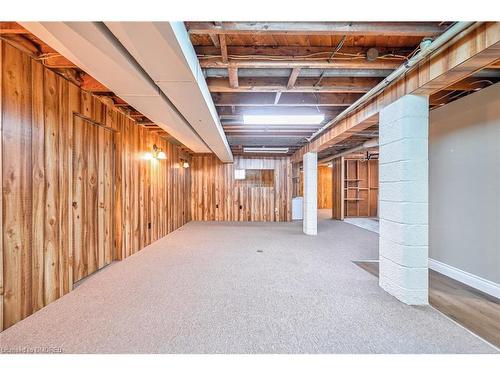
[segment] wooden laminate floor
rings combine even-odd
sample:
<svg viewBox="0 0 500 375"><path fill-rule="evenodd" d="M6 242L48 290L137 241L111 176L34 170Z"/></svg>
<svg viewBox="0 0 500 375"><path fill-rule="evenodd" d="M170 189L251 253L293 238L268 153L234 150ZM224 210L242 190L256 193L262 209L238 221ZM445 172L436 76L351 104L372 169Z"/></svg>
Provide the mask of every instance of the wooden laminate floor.
<svg viewBox="0 0 500 375"><path fill-rule="evenodd" d="M429 270L429 304L458 323L497 347L500 348L500 300L471 287L432 270ZM375 261L355 261L354 263L368 272L377 277L379 273L379 264Z"/></svg>

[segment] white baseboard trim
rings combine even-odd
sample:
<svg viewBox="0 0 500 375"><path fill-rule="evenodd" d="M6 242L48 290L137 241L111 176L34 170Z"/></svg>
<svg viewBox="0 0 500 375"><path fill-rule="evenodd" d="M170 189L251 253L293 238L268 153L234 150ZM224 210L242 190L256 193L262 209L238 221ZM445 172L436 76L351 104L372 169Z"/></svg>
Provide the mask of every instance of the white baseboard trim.
<svg viewBox="0 0 500 375"><path fill-rule="evenodd" d="M429 268L433 270L465 284L481 291L485 293L493 296L500 299L500 284L498 284L480 277L467 272L446 264L433 259L429 258Z"/></svg>

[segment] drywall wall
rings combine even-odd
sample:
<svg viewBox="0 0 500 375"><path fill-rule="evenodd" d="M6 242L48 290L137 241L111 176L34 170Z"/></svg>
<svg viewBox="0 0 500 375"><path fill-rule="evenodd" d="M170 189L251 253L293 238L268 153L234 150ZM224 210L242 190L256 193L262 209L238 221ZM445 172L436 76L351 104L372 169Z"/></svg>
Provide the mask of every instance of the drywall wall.
<svg viewBox="0 0 500 375"><path fill-rule="evenodd" d="M430 112L429 153L429 257L433 259L495 283L500 283L500 83L487 88Z"/></svg>

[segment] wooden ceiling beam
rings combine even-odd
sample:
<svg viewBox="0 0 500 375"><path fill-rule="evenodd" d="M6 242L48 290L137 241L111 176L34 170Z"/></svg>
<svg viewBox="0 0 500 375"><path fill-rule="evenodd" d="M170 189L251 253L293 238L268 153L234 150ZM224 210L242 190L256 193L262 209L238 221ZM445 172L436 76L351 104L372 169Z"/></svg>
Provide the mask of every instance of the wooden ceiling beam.
<svg viewBox="0 0 500 375"><path fill-rule="evenodd" d="M14 34L10 34L6 35L1 35L1 39L23 52L35 58L39 56L40 52L39 48L30 40L26 38L22 35Z"/></svg>
<svg viewBox="0 0 500 375"><path fill-rule="evenodd" d="M85 73L84 72L81 76L82 81L81 88L86 91L97 93L110 92L110 90L105 86L91 76Z"/></svg>
<svg viewBox="0 0 500 375"><path fill-rule="evenodd" d="M338 94L292 93L284 93L280 98L279 102L275 104L275 93L213 93L213 101L216 106L303 106L347 106L353 103L363 95L350 93L344 94Z"/></svg>
<svg viewBox="0 0 500 375"><path fill-rule="evenodd" d="M352 35L375 36L379 35L390 36L435 36L440 34L448 27L447 23L442 25L437 22L222 22L217 26L210 22L187 22L187 29L190 34L262 34L285 35Z"/></svg>
<svg viewBox="0 0 500 375"><path fill-rule="evenodd" d="M328 77L324 78L319 85L315 86L318 80L317 78L298 78L290 88L290 81L285 78L278 77L260 78L239 78L238 88L231 87L226 78L207 78L207 84L211 92L312 92L339 93L349 92L358 93L365 93L380 82L381 78L377 78L337 77L339 78Z"/></svg>
<svg viewBox="0 0 500 375"><path fill-rule="evenodd" d="M203 69L216 68L226 68L230 65L236 66L240 69L255 69L272 68L276 69L285 68L287 69L294 68L315 69L313 68L326 69L389 69L393 70L399 67L402 63L403 59L378 59L373 61L369 61L365 59L347 59L333 58L330 62L326 59L318 60L296 59L287 55L286 59L274 60L266 60L250 59L246 60L234 59L228 59L228 62L224 62L220 57L206 58L200 58L200 64Z"/></svg>
<svg viewBox="0 0 500 375"><path fill-rule="evenodd" d="M225 35L221 35L217 36L219 37L221 56L222 63L228 64L228 55L227 48L226 39Z"/></svg>
<svg viewBox="0 0 500 375"><path fill-rule="evenodd" d="M288 81L286 86L287 90L291 90L295 85L297 79L300 73L300 68L293 68L288 80Z"/></svg>
<svg viewBox="0 0 500 375"><path fill-rule="evenodd" d="M76 65L66 58L63 56L58 54L56 55L48 56L43 58L43 63L46 67L53 68L78 68Z"/></svg>
<svg viewBox="0 0 500 375"><path fill-rule="evenodd" d="M413 69L380 93L369 100L361 107L354 110L341 120L335 121L327 129L312 140L293 155L293 162L300 162L304 154L311 151L319 152L332 145L339 142L348 137L354 132L362 131L378 122L378 115L381 110L405 95L411 94L416 95L431 95L449 86L466 78L496 62L500 56L500 22L484 22L469 29L440 50L432 54Z"/></svg>
<svg viewBox="0 0 500 375"><path fill-rule="evenodd" d="M215 48L219 49L220 51L220 40L218 35L216 34L209 34L209 36Z"/></svg>
<svg viewBox="0 0 500 375"><path fill-rule="evenodd" d="M9 34L29 34L29 32L24 28L16 22L0 22L0 34L4 35Z"/></svg>
<svg viewBox="0 0 500 375"><path fill-rule="evenodd" d="M238 72L238 68L234 66L230 66L228 69L229 79L229 87L234 90L234 89L238 89L239 85Z"/></svg>
<svg viewBox="0 0 500 375"><path fill-rule="evenodd" d="M272 105L255 107L249 106L236 106L233 113L230 106L223 106L217 107L218 115L223 119L227 119L242 120L242 114L277 115L293 115L316 114L320 113L325 114L325 117L331 118L336 116L341 112L343 108L339 108L335 106L323 106L318 108L310 107L284 107L276 106Z"/></svg>

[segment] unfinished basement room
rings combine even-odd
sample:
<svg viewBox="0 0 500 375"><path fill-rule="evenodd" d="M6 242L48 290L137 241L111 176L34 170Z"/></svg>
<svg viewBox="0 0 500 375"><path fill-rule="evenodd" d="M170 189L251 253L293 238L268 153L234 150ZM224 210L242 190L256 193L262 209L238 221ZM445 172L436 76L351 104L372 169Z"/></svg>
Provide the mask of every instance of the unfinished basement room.
<svg viewBox="0 0 500 375"><path fill-rule="evenodd" d="M383 21L300 21L300 13L286 21L239 21L189 18L179 21L167 14L166 20L50 21L23 20L22 16L0 21L0 179L2 183L0 242L0 357L27 358L37 354L153 354L492 354L497 367L500 349L500 21L443 21L447 15L431 14L433 20Z"/></svg>

